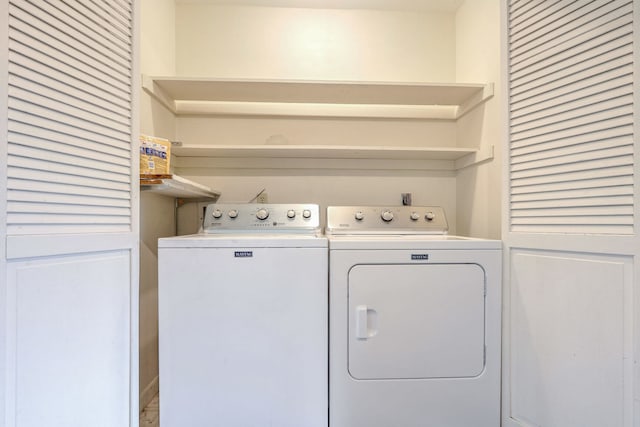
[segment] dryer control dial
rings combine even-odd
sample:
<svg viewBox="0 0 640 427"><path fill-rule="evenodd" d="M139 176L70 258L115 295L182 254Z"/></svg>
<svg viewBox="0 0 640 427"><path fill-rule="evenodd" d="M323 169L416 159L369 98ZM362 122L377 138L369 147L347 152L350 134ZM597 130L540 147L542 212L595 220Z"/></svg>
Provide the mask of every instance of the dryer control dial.
<svg viewBox="0 0 640 427"><path fill-rule="evenodd" d="M260 220L266 220L269 216L269 211L263 207L256 212L256 218Z"/></svg>
<svg viewBox="0 0 640 427"><path fill-rule="evenodd" d="M389 211L391 210L386 210L381 213L381 217L383 221L388 222L392 221L394 217L393 212Z"/></svg>
<svg viewBox="0 0 640 427"><path fill-rule="evenodd" d="M307 219L311 217L312 214L310 210L306 209L304 209L302 214L303 218Z"/></svg>
<svg viewBox="0 0 640 427"><path fill-rule="evenodd" d="M435 214L432 212L427 212L425 216L425 218L427 221L431 221L435 219Z"/></svg>
<svg viewBox="0 0 640 427"><path fill-rule="evenodd" d="M357 221L362 221L364 219L364 215L361 211L357 211L354 216Z"/></svg>
<svg viewBox="0 0 640 427"><path fill-rule="evenodd" d="M218 209L215 209L212 213L213 218L214 218L218 219L222 217L222 211Z"/></svg>
<svg viewBox="0 0 640 427"><path fill-rule="evenodd" d="M410 215L410 219L413 221L417 221L420 217L420 215L416 212L412 212Z"/></svg>
<svg viewBox="0 0 640 427"><path fill-rule="evenodd" d="M296 214L295 210L291 209L287 211L287 218L293 219L294 217L295 219Z"/></svg>
<svg viewBox="0 0 640 427"><path fill-rule="evenodd" d="M229 219L230 218L234 219L237 218L239 213L238 210L234 209L233 209L228 212Z"/></svg>

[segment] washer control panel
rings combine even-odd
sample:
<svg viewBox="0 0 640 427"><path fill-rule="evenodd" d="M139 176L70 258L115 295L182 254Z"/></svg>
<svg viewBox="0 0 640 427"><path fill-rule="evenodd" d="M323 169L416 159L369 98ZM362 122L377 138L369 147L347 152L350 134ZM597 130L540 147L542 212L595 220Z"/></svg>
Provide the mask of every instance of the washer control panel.
<svg viewBox="0 0 640 427"><path fill-rule="evenodd" d="M334 206L327 209L327 222L326 233L331 234L446 234L448 230L448 225L443 207L433 206Z"/></svg>
<svg viewBox="0 0 640 427"><path fill-rule="evenodd" d="M320 228L320 221L319 206L314 204L211 204L206 207L204 216L203 229L205 233L240 232L262 232L266 231L273 232L285 231L290 232L317 232Z"/></svg>

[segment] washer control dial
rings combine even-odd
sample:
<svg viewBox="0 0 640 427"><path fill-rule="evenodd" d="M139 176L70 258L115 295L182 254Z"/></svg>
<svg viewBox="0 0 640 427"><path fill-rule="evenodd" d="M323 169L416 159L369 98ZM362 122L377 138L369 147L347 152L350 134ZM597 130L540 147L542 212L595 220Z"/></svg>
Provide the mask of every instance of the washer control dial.
<svg viewBox="0 0 640 427"><path fill-rule="evenodd" d="M222 211L218 209L215 209L212 213L213 218L214 218L218 219L222 217Z"/></svg>
<svg viewBox="0 0 640 427"><path fill-rule="evenodd" d="M413 221L417 221L420 217L420 215L416 212L412 212L410 215L410 219Z"/></svg>
<svg viewBox="0 0 640 427"><path fill-rule="evenodd" d="M312 215L310 210L306 209L304 209L302 214L304 219L309 219L311 216Z"/></svg>
<svg viewBox="0 0 640 427"><path fill-rule="evenodd" d="M260 220L266 220L269 216L269 211L263 207L256 212L256 218Z"/></svg>
<svg viewBox="0 0 640 427"><path fill-rule="evenodd" d="M390 210L386 210L382 212L381 217L383 221L388 222L392 221L394 217L393 212L390 211Z"/></svg>
<svg viewBox="0 0 640 427"><path fill-rule="evenodd" d="M435 214L432 212L427 212L425 216L425 218L427 221L431 221L435 219Z"/></svg>
<svg viewBox="0 0 640 427"><path fill-rule="evenodd" d="M364 219L364 215L361 211L357 211L354 216L357 221L362 221Z"/></svg>
<svg viewBox="0 0 640 427"><path fill-rule="evenodd" d="M296 214L295 210L291 209L287 211L287 217L291 219L295 218Z"/></svg>
<svg viewBox="0 0 640 427"><path fill-rule="evenodd" d="M228 212L229 219L230 218L234 219L238 217L238 213L239 213L237 209L233 209Z"/></svg>

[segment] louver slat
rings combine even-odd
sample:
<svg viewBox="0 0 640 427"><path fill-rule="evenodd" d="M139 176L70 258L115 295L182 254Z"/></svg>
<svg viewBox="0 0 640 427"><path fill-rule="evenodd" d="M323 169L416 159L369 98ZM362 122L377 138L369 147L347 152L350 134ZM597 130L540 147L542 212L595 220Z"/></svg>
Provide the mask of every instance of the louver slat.
<svg viewBox="0 0 640 427"><path fill-rule="evenodd" d="M16 235L123 232L131 231L132 200L131 153L132 84L130 74L132 5L127 1L32 2L17 0L9 4L9 47L7 229L9 235Z"/></svg>
<svg viewBox="0 0 640 427"><path fill-rule="evenodd" d="M634 71L632 40L632 0L601 2L563 1L550 3L510 2L510 61L510 161L510 227L512 232L602 234L633 234L634 196Z"/></svg>

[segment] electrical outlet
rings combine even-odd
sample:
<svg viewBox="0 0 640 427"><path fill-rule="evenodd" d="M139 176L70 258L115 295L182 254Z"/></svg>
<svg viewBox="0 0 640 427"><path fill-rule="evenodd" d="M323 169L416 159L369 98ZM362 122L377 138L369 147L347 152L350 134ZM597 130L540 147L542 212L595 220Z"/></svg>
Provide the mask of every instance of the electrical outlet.
<svg viewBox="0 0 640 427"><path fill-rule="evenodd" d="M268 195L266 192L262 192L257 198L257 203L265 204L268 203Z"/></svg>

